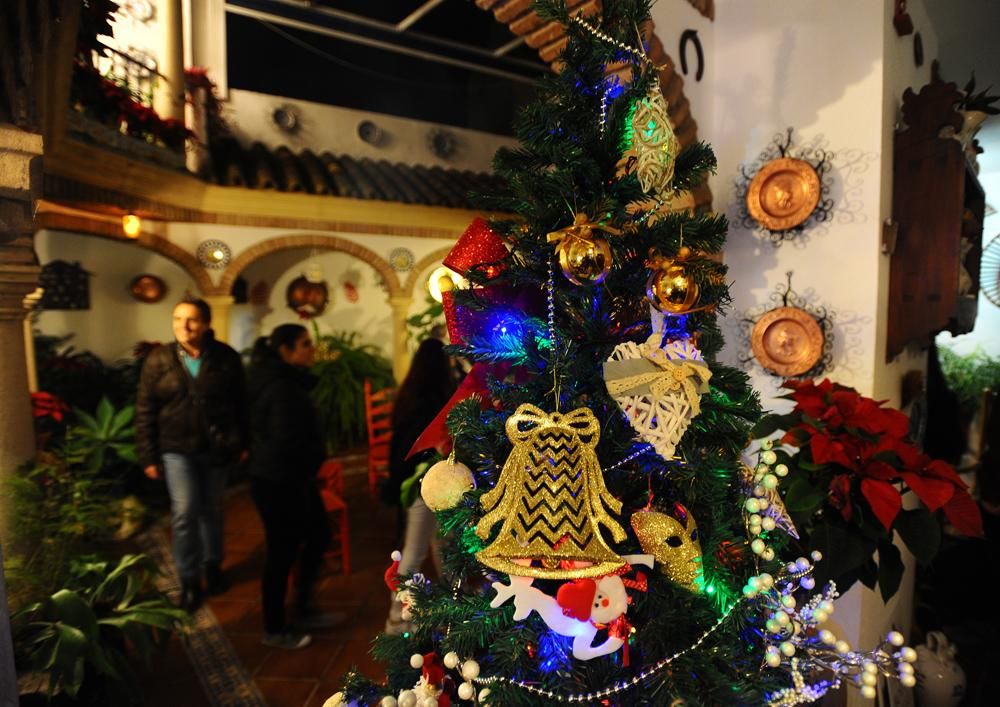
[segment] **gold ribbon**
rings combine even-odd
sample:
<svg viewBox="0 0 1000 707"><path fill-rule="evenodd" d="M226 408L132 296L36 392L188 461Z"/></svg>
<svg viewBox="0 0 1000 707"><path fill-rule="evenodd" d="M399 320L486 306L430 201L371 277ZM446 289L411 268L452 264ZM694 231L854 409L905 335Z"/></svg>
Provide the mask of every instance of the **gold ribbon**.
<svg viewBox="0 0 1000 707"><path fill-rule="evenodd" d="M585 213L574 214L574 224L547 234L547 243L559 243L566 239L578 240L591 244L594 240L593 230L600 230L613 235L621 235L621 230L599 223L593 223Z"/></svg>
<svg viewBox="0 0 1000 707"><path fill-rule="evenodd" d="M615 379L606 380L608 391L612 396L626 394L633 389L642 386L648 386L651 396L662 397L675 390L682 390L692 408L692 417L700 414L700 397L709 390L708 382L712 374L707 365L700 361L670 359L659 345L660 336L655 334L639 347L642 359L655 365L656 369Z"/></svg>

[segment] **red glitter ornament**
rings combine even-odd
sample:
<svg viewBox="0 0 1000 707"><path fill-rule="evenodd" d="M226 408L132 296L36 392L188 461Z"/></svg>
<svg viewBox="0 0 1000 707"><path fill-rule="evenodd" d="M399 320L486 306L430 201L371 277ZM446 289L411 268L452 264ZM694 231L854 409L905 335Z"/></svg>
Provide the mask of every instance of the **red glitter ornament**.
<svg viewBox="0 0 1000 707"><path fill-rule="evenodd" d="M499 275L504 270L503 262L508 253L503 241L490 227L486 220L477 217L469 226L442 263L452 270L464 276L474 269L491 279Z"/></svg>

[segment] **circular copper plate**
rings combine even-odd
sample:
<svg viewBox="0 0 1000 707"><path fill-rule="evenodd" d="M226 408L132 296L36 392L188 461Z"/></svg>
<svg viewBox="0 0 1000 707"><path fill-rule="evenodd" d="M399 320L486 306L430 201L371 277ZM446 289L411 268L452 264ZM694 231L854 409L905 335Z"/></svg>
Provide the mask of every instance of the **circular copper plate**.
<svg viewBox="0 0 1000 707"><path fill-rule="evenodd" d="M804 374L814 367L822 356L824 339L822 329L814 317L804 310L792 307L780 307L765 313L756 323L752 332L751 343L754 356L765 369L784 377L791 377Z"/></svg>
<svg viewBox="0 0 1000 707"><path fill-rule="evenodd" d="M765 228L774 231L788 230L805 222L819 203L821 189L819 177L815 170L807 161L789 158L780 158L772 161L763 166L751 181L747 194L747 204L750 215Z"/></svg>
<svg viewBox="0 0 1000 707"><path fill-rule="evenodd" d="M160 301L166 295L167 289L166 285L162 279L154 275L148 274L143 274L134 278L129 285L129 290L135 300L145 303L154 303Z"/></svg>

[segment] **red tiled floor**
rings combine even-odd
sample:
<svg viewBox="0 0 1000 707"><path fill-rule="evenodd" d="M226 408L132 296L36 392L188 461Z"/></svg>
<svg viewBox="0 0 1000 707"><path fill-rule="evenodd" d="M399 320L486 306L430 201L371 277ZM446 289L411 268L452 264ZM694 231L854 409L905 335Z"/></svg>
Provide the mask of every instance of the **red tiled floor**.
<svg viewBox="0 0 1000 707"><path fill-rule="evenodd" d="M337 627L313 632L314 645L298 651L281 651L261 645L260 579L264 563L265 544L261 524L246 487L232 489L227 496L224 570L232 586L225 594L210 598L207 602L248 673L272 707L319 707L340 688L340 679L353 666L371 677L381 679L382 669L369 655L372 640L383 627L390 599L382 578L397 532L396 511L382 507L368 497L365 475L347 475L345 497L349 505L353 574L346 578L335 563L326 568L316 587L316 602L321 611L343 613L346 621ZM209 707L210 701L205 697L177 638L172 641L153 675L148 676L146 684L150 707L181 705L188 707Z"/></svg>
<svg viewBox="0 0 1000 707"><path fill-rule="evenodd" d="M258 687L271 707L302 707L309 700L316 688L318 683L312 680L299 680L267 678L256 680Z"/></svg>

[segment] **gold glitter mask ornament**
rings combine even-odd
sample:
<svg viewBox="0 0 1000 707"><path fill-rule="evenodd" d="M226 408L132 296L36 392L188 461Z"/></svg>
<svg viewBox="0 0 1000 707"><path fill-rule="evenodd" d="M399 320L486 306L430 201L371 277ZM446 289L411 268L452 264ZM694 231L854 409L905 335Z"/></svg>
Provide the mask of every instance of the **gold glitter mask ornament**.
<svg viewBox="0 0 1000 707"><path fill-rule="evenodd" d="M503 468L496 486L480 499L486 513L475 528L479 537L487 539L496 523L504 522L496 539L476 555L483 565L510 575L548 579L566 579L605 576L625 566L625 561L606 544L599 528L602 524L618 543L626 538L625 531L608 512L620 513L622 504L607 491L595 450L600 434L600 424L588 408L578 408L566 414L548 413L533 405L523 404L506 422L506 432L514 447Z"/></svg>
<svg viewBox="0 0 1000 707"><path fill-rule="evenodd" d="M702 578L702 570L701 563L702 553L696 524L692 515L680 504L676 504L675 511L680 520L664 513L647 509L635 512L631 517L631 525L644 552L651 554L660 566L660 571L673 581L691 591L700 591L700 582Z"/></svg>

